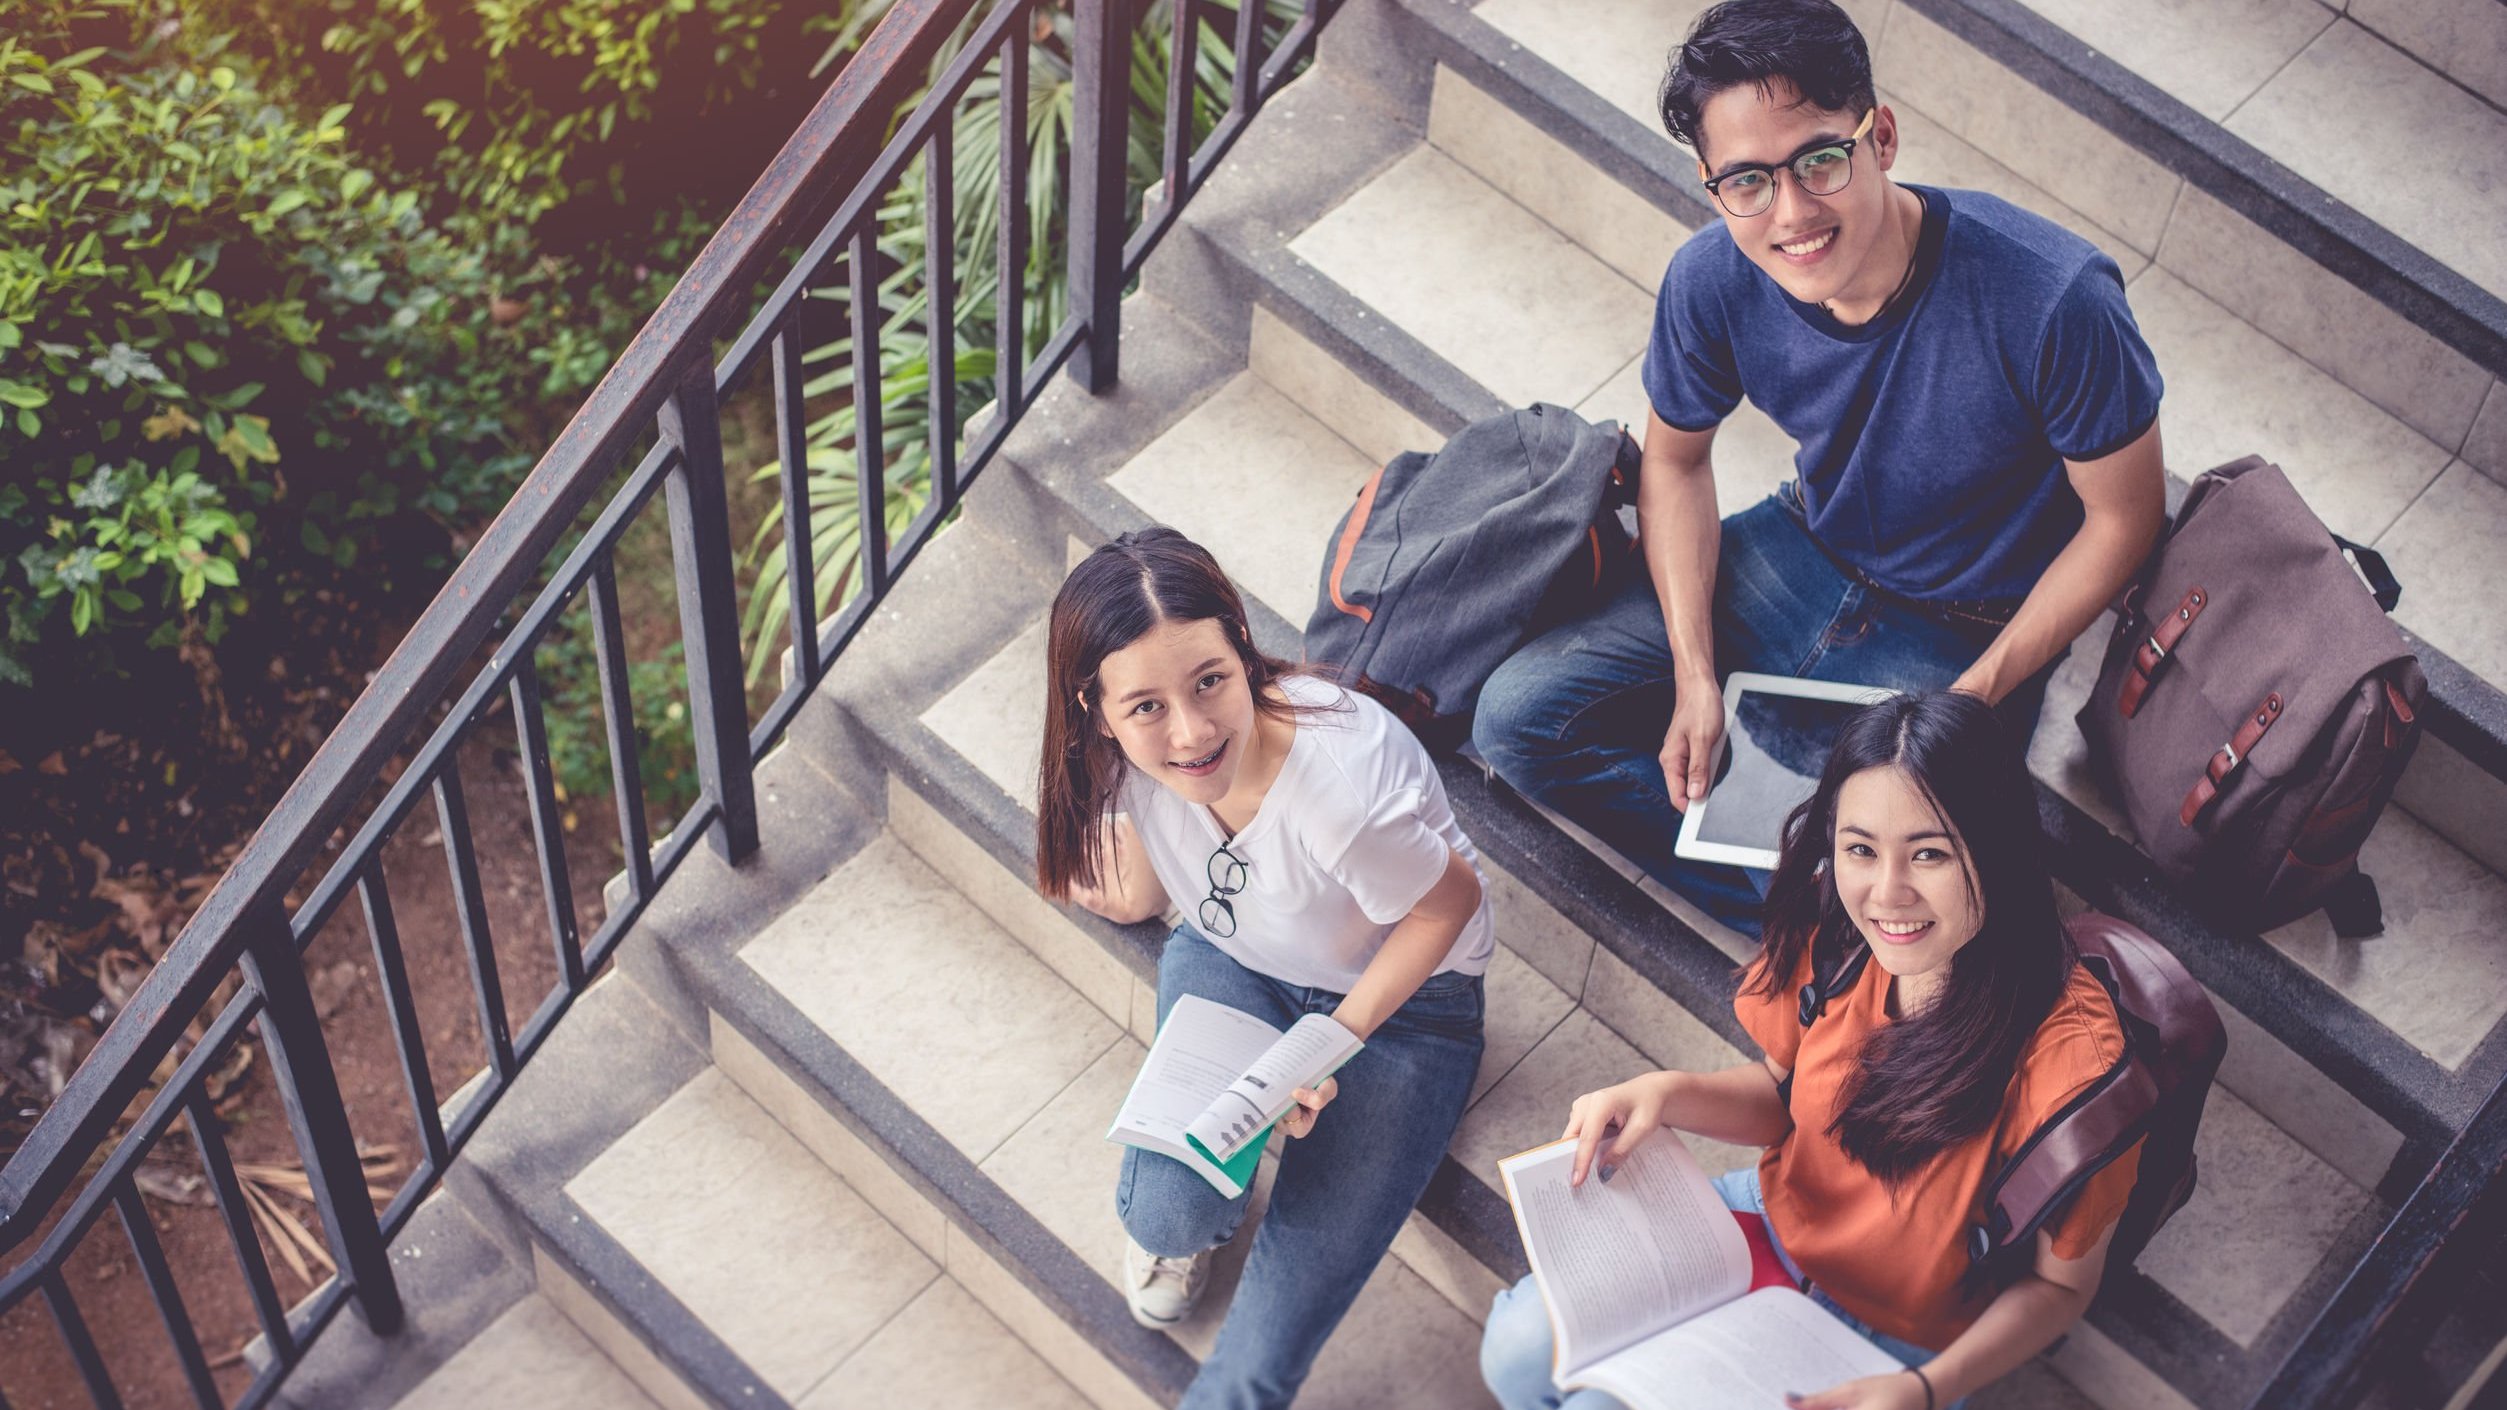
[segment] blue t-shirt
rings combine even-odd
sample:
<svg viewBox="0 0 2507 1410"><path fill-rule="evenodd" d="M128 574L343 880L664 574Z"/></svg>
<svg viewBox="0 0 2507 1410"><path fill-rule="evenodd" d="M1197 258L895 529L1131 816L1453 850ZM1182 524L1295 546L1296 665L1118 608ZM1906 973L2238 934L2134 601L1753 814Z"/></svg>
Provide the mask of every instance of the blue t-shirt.
<svg viewBox="0 0 2507 1410"><path fill-rule="evenodd" d="M1982 192L1909 186L1926 206L1912 285L1881 317L1852 328L1789 296L1740 252L1721 221L1700 230L1673 256L1661 289L1642 378L1656 415L1674 427L1697 431L1720 423L1745 395L1800 445L1795 462L1810 530L1827 549L1895 592L1927 602L1979 601L2023 597L2080 526L2084 514L2063 463L2106 456L2138 438L2156 419L2163 383L2128 307L2119 267L2093 244L2041 217Z"/></svg>

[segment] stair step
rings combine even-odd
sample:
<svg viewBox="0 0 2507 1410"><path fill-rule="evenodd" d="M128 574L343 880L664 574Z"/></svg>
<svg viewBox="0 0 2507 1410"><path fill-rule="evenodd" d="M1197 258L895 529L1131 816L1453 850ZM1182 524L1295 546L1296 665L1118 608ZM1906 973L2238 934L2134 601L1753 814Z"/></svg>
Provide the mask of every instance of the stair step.
<svg viewBox="0 0 2507 1410"><path fill-rule="evenodd" d="M894 1226L716 1067L702 1072L566 1185L568 1195L797 1408L916 1399L967 1405L995 1404L999 1393L1016 1387L1018 1403L1076 1410L1088 1404Z"/></svg>
<svg viewBox="0 0 2507 1410"><path fill-rule="evenodd" d="M531 1406L538 1410L656 1410L655 1404L547 1298L535 1293L522 1298L396 1403L403 1410L475 1410L482 1406Z"/></svg>
<svg viewBox="0 0 2507 1410"><path fill-rule="evenodd" d="M1438 151L1421 145L1288 243L1289 250L1471 376L1503 403L1575 405L1601 386L1644 342L1651 320L1650 292L1618 274Z"/></svg>

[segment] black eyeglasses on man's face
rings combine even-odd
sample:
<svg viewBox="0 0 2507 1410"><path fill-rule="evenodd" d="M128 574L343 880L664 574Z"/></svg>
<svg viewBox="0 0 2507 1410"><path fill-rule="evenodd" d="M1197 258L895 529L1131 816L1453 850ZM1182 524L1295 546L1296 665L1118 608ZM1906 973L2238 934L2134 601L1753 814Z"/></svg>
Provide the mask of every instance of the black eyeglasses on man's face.
<svg viewBox="0 0 2507 1410"><path fill-rule="evenodd" d="M1752 163L1736 164L1719 175L1703 179L1703 183L1728 213L1737 218L1750 218L1764 213L1774 204L1779 170L1789 169L1804 192L1814 196L1830 196L1846 188L1851 180L1853 151L1872 129L1878 109L1870 109L1852 134L1842 139L1821 139L1776 166Z"/></svg>
<svg viewBox="0 0 2507 1410"><path fill-rule="evenodd" d="M1227 898L1244 891L1248 874L1248 864L1222 844L1206 862L1206 874L1211 893L1200 903L1198 918L1204 931L1215 938L1229 938L1235 933L1236 923L1233 907Z"/></svg>

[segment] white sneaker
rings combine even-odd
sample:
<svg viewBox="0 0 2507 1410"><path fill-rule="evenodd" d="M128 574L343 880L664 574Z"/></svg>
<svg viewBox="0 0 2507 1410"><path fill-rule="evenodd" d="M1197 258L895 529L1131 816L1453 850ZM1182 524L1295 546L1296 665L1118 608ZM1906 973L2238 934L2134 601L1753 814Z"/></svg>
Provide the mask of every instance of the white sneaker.
<svg viewBox="0 0 2507 1410"><path fill-rule="evenodd" d="M1213 1262L1212 1251L1181 1258L1159 1257L1126 1239L1125 1279L1128 1304L1137 1323L1157 1331L1174 1327L1190 1315L1206 1287Z"/></svg>

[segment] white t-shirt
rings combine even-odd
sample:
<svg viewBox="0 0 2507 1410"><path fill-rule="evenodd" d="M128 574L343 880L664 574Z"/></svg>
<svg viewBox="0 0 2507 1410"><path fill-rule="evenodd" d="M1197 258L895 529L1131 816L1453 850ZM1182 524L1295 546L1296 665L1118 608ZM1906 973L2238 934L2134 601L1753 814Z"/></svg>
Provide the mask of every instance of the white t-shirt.
<svg viewBox="0 0 2507 1410"><path fill-rule="evenodd" d="M1118 803L1131 817L1154 873L1184 921L1239 964L1282 981L1346 994L1391 932L1442 876L1449 848L1472 866L1482 883L1482 900L1437 971L1484 974L1495 949L1487 882L1475 849L1459 827L1429 754L1410 731L1375 701L1318 678L1292 675L1280 683L1292 703L1326 709L1300 714L1289 753L1253 818L1231 842L1208 808L1190 803L1127 763ZM1243 891L1228 897L1237 923L1231 936L1210 935L1197 915L1211 888L1208 862L1223 842L1247 867Z"/></svg>

